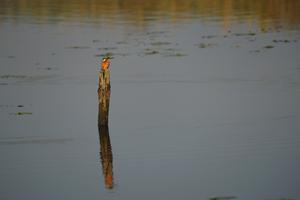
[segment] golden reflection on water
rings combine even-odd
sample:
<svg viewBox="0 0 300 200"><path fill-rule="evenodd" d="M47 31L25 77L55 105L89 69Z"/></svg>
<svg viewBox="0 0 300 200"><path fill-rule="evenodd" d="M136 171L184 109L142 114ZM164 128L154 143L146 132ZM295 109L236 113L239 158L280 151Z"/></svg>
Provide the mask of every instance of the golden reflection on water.
<svg viewBox="0 0 300 200"><path fill-rule="evenodd" d="M223 1L219 0L215 1L207 0L108 0L91 0L87 1L81 0L0 0L0 16L32 16L36 19L46 19L57 17L67 20L90 19L109 19L111 23L116 23L120 21L131 22L137 26L145 26L153 20L160 20L167 19L176 22L190 18L194 18L198 16L209 19L216 18L225 28L230 26L233 20L244 20L248 23L252 24L253 22L257 23L260 27L273 27L279 24L283 24L290 27L299 26L300 22L300 1L298 0L226 0ZM0 22L4 20L0 18Z"/></svg>

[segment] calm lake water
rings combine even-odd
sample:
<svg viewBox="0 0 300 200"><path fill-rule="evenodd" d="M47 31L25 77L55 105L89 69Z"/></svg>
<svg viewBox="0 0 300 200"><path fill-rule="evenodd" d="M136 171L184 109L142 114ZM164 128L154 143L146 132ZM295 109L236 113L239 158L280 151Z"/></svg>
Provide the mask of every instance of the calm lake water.
<svg viewBox="0 0 300 200"><path fill-rule="evenodd" d="M155 199L190 200L275 200L300 199L300 15L300 0L285 1L277 0L235 0L221 1L189 0L150 0L146 1L130 0L89 0L0 0L0 9L0 199L7 200L27 199L34 200L72 199L151 200ZM109 129L98 129L98 98L97 94L99 63L104 55L111 55L111 91Z"/></svg>

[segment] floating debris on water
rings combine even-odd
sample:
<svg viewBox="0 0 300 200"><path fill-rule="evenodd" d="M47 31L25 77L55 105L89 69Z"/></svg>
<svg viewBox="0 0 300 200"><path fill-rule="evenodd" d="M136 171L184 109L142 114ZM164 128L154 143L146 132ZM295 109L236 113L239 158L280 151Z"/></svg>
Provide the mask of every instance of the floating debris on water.
<svg viewBox="0 0 300 200"><path fill-rule="evenodd" d="M266 49L270 49L275 47L271 45L267 45L263 47Z"/></svg>

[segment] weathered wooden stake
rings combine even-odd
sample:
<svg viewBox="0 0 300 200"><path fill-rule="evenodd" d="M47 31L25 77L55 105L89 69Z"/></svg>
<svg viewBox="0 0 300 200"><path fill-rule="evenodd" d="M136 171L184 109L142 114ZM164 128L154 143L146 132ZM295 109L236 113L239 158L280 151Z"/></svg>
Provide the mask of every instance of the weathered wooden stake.
<svg viewBox="0 0 300 200"><path fill-rule="evenodd" d="M103 126L108 126L108 121L110 97L110 71L108 70L103 70L99 72L99 79L98 96L99 106L98 121L98 125Z"/></svg>
<svg viewBox="0 0 300 200"><path fill-rule="evenodd" d="M109 68L110 62L108 57L102 59L101 70L99 73L99 77L98 98L99 105L98 116L98 127L100 143L100 154L102 166L102 171L104 176L106 188L110 189L113 188L113 177L112 164L113 160L112 156L112 152L109 135L108 127L110 95L110 73Z"/></svg>

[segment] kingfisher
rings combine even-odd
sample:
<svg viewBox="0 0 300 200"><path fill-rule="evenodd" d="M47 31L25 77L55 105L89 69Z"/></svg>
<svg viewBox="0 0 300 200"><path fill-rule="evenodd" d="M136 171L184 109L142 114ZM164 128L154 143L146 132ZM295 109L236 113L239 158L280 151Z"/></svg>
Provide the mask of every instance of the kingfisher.
<svg viewBox="0 0 300 200"><path fill-rule="evenodd" d="M109 66L110 66L110 62L109 57L105 57L102 59L101 68L103 71L108 70Z"/></svg>

